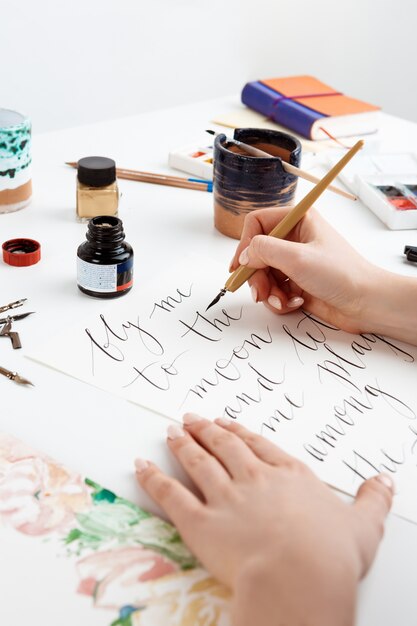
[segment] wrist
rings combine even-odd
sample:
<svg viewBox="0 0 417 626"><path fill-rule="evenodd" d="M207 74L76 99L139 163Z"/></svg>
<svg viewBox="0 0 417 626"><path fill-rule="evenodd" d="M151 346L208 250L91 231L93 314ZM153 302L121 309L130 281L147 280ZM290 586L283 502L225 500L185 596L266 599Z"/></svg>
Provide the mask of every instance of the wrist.
<svg viewBox="0 0 417 626"><path fill-rule="evenodd" d="M246 566L236 582L232 611L233 626L273 626L277 625L296 626L353 626L354 621L358 579L357 567L328 561L322 562L320 555L315 554L311 559L307 554L303 554L297 563L292 559L290 564L278 556L274 560L270 555L258 558Z"/></svg>
<svg viewBox="0 0 417 626"><path fill-rule="evenodd" d="M362 332L370 332L388 336L417 345L417 278L396 274L377 267L366 276L366 283L362 290L364 294L359 324Z"/></svg>

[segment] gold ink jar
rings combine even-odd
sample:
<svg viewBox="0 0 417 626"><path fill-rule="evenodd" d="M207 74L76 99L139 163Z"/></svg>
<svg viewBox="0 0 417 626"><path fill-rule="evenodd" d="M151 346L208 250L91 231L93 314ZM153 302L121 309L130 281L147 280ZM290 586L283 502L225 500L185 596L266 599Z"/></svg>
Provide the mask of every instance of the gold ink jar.
<svg viewBox="0 0 417 626"><path fill-rule="evenodd" d="M102 157L94 156L82 158L78 161L77 186L77 200L76 211L78 221L85 222L97 216L117 216L118 212L119 192L116 177L116 166L113 159Z"/></svg>

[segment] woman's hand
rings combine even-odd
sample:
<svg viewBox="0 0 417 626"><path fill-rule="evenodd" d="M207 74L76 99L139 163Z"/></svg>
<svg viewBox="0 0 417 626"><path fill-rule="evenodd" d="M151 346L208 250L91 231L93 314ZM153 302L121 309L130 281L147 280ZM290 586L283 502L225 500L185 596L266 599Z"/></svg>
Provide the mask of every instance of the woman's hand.
<svg viewBox="0 0 417 626"><path fill-rule="evenodd" d="M325 321L351 332L361 332L362 328L362 316L368 284L379 270L363 258L312 208L285 240L266 236L288 212L288 207L255 211L247 215L241 239L229 269L234 271L240 264L259 269L249 281L255 301L264 302L268 308L276 313L286 313L302 306Z"/></svg>
<svg viewBox="0 0 417 626"><path fill-rule="evenodd" d="M176 480L163 474L154 464L141 460L136 461L137 479L146 492L166 511L189 547L209 572L234 591L233 613L235 626L264 626L305 624L309 626L350 626L353 622L357 581L365 574L373 560L383 532L383 523L392 501L392 483L386 475L380 475L367 481L360 488L354 504L345 504L303 464L260 436L251 433L237 423L219 419L214 423L189 413L184 418L185 429L173 425L168 428L168 446L195 483L201 495L197 497Z"/></svg>
<svg viewBox="0 0 417 626"><path fill-rule="evenodd" d="M239 264L259 269L249 281L255 301L263 301L268 308L276 313L287 313L301 307L343 330L356 333L372 332L390 336L417 345L417 279L389 272L372 264L359 255L315 210L311 209L285 240L266 236L288 212L288 208L256 210L246 217L242 237L230 266L231 271L236 269Z"/></svg>

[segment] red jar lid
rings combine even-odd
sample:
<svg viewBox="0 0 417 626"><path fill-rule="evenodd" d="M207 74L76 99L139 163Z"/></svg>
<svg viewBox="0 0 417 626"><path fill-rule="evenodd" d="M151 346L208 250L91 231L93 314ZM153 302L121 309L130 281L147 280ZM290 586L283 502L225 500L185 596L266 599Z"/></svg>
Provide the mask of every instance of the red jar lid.
<svg viewBox="0 0 417 626"><path fill-rule="evenodd" d="M18 238L4 242L2 246L3 252L3 261L9 265L21 267L28 266L38 263L41 257L41 247L39 242L31 239Z"/></svg>

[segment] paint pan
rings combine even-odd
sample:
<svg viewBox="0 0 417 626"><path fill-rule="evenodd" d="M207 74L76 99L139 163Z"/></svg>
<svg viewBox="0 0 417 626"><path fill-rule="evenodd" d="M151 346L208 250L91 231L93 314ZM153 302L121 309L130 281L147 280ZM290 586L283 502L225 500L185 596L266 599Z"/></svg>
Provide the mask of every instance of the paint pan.
<svg viewBox="0 0 417 626"><path fill-rule="evenodd" d="M169 166L192 175L196 177L208 180L213 180L213 145L201 146L197 144L186 146L182 148L170 151L168 160Z"/></svg>
<svg viewBox="0 0 417 626"><path fill-rule="evenodd" d="M399 186L385 185L377 185L376 188L384 195L388 202L394 206L398 210L415 210L417 207L416 203L413 198L403 193Z"/></svg>
<svg viewBox="0 0 417 626"><path fill-rule="evenodd" d="M405 187L408 193L411 197L413 197L417 198L417 184L406 184Z"/></svg>
<svg viewBox="0 0 417 626"><path fill-rule="evenodd" d="M394 153L364 152L356 155L341 172L338 177L349 190L356 194L358 193L358 177L378 176L387 175L391 177L395 177L400 181L400 177L409 176L414 176L417 171L417 155L413 153ZM330 167L333 167L346 152L342 150L331 150L324 157ZM365 146L365 148L368 143L368 139Z"/></svg>
<svg viewBox="0 0 417 626"><path fill-rule="evenodd" d="M362 202L392 230L409 229L413 229L417 228L417 175L405 174L401 175L395 174L388 175L382 174L374 176L359 176L356 178L358 190L358 194Z"/></svg>

